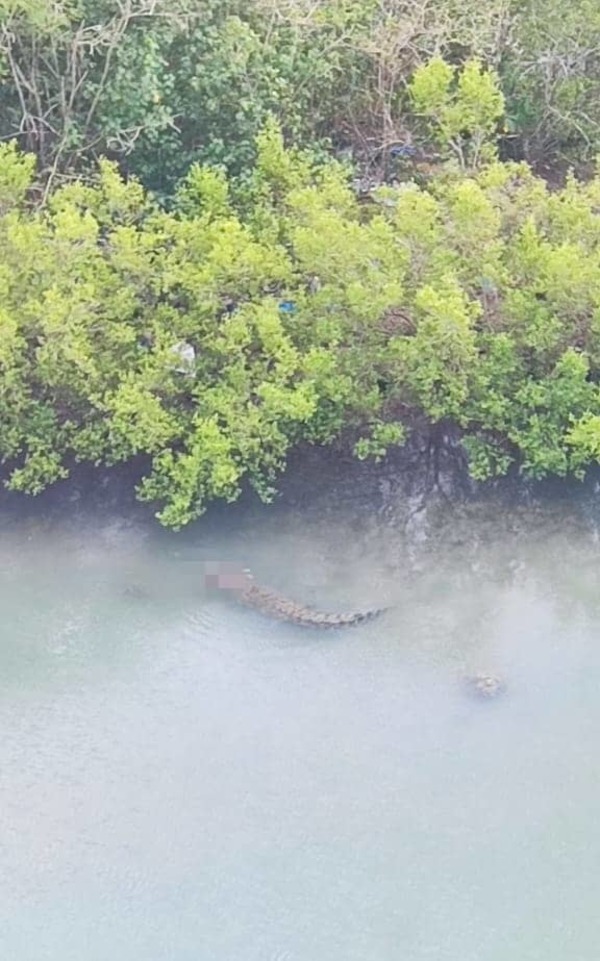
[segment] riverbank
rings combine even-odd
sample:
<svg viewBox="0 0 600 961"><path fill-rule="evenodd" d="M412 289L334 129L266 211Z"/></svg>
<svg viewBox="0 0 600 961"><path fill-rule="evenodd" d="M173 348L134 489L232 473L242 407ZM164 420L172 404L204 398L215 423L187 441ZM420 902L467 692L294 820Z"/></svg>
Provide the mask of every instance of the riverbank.
<svg viewBox="0 0 600 961"><path fill-rule="evenodd" d="M286 469L277 480L277 492L271 504L264 504L248 485L235 503L212 502L203 517L191 525L191 531L214 530L224 523L228 528L251 517L264 522L290 511L310 516L371 518L376 525L415 534L427 519L456 519L482 511L482 516L497 512L505 514L542 511L566 505L593 519L600 490L600 470L590 469L584 481L550 478L540 481L525 481L515 472L493 481L475 482L469 475L467 461L456 434L450 430L435 436L415 432L404 446L392 449L381 461L360 461L340 443L327 447L304 445L291 453ZM26 522L37 527L70 520L76 523L78 517L94 518L101 523L104 517L117 517L152 532L160 528L151 505L136 500L135 488L147 466L141 460L109 469L77 464L66 480L59 481L36 496L0 489L0 527ZM180 536L187 539L185 529Z"/></svg>

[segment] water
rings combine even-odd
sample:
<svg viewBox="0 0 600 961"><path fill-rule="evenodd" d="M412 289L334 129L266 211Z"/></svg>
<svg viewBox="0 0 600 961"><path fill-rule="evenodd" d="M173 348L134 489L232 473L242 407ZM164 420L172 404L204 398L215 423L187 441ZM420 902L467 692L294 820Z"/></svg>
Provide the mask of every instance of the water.
<svg viewBox="0 0 600 961"><path fill-rule="evenodd" d="M41 525L25 520L4 524L0 551L0 957L18 961L531 961L596 961L600 934L598 895L600 772L596 762L600 730L600 561L593 505L500 510L494 505L432 513L408 503L402 517L317 497L309 506L221 513L182 535L169 535L119 517L78 516ZM387 602L394 607L380 620L343 633L307 633L262 618L202 589L202 560L239 560L252 566L258 577L300 599L333 609ZM467 697L460 678L475 669L506 675L507 695L482 704Z"/></svg>

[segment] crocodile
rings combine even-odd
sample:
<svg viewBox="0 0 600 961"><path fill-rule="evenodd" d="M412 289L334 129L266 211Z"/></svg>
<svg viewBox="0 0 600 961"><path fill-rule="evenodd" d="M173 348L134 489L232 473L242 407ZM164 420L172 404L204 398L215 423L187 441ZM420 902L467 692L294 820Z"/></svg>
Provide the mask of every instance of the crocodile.
<svg viewBox="0 0 600 961"><path fill-rule="evenodd" d="M219 571L205 574L206 585L232 591L242 603L272 617L304 627L323 628L336 628L356 625L372 619L383 613L386 608L377 608L345 612L323 612L294 601L269 588L257 584L251 572L246 569L236 569L224 570L224 565L219 565Z"/></svg>
<svg viewBox="0 0 600 961"><path fill-rule="evenodd" d="M206 571L205 578L206 586L230 591L244 604L274 618L286 621L302 627L324 628L335 628L355 625L372 619L385 612L389 608L376 608L346 612L322 612L294 601L269 588L257 584L251 572L233 565L218 564L215 570ZM467 689L474 696L484 700L492 699L504 693L506 689L505 680L500 676L483 672L462 676Z"/></svg>

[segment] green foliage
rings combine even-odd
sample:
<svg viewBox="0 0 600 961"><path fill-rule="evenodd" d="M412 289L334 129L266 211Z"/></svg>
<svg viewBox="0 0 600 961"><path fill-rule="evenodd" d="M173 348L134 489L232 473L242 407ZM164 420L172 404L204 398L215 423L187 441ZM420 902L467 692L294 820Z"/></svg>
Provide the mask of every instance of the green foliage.
<svg viewBox="0 0 600 961"><path fill-rule="evenodd" d="M594 0L513 0L511 13L512 41L506 45L502 65L503 90L507 99L509 123L514 135L518 137L527 155L546 159L557 152L568 155L572 159L592 159L600 144L600 75L598 69L597 51L600 38L600 9Z"/></svg>
<svg viewBox="0 0 600 961"><path fill-rule="evenodd" d="M587 411L580 417L574 420L573 424L566 436L567 443L573 447L572 461L577 473L581 474L581 468L591 462L600 462L600 415Z"/></svg>
<svg viewBox="0 0 600 961"><path fill-rule="evenodd" d="M19 153L16 142L0 144L0 212L5 213L11 208L20 206L31 188L35 171L35 157L31 155L23 155Z"/></svg>
<svg viewBox="0 0 600 961"><path fill-rule="evenodd" d="M495 156L495 136L500 119L504 112L504 99L499 87L498 77L492 72L484 70L478 60L468 60L459 72L455 71L442 58L435 58L416 70L409 86L409 92L417 114L423 115L432 127L433 137L444 150L450 150L462 169L473 168Z"/></svg>
<svg viewBox="0 0 600 961"><path fill-rule="evenodd" d="M414 312L417 327L414 336L397 340L394 346L405 384L418 406L435 422L449 416L459 420L469 393L470 375L477 358L474 324L481 310L476 301L469 301L455 278L449 274L442 277L436 285L426 285L417 290L414 299Z"/></svg>
<svg viewBox="0 0 600 961"><path fill-rule="evenodd" d="M377 461L381 460L387 453L390 447L402 444L406 437L406 430L403 424L395 422L374 424L369 437L359 438L354 447L354 453L361 461L372 457Z"/></svg>
<svg viewBox="0 0 600 961"><path fill-rule="evenodd" d="M341 64L343 48L331 50L330 26L323 24L316 37L310 31L303 35L262 8L260 0L154 0L132 0L126 4L111 0L5 0L0 10L0 67L5 82L0 90L0 136L19 138L22 147L38 156L43 176L51 178L74 171L89 173L103 154L118 160L123 171L138 177L164 201L170 200L177 184L194 162L221 166L241 177L250 171L256 158L256 137L269 114L280 117L287 133L319 147L325 144L335 96L326 94Z"/></svg>
<svg viewBox="0 0 600 961"><path fill-rule="evenodd" d="M0 0L0 138L18 138L21 147L37 155L43 180L93 172L99 156L108 155L167 204L192 164L214 165L243 180L251 174L256 158L256 137L269 116L276 117L287 137L322 158L332 147L345 153L378 183L398 173L388 148L412 139L425 153L435 144L467 170L492 157L504 111L507 119L503 148L547 161L549 152L591 158L600 146L599 75L596 50L600 39L600 17L595 0L487 0L483 3L442 0L425 6L422 0L152 0Z"/></svg>
<svg viewBox="0 0 600 961"><path fill-rule="evenodd" d="M156 504L161 522L177 528L201 514L211 498L234 499L247 482L268 500L291 447L301 442L327 443L342 435L351 438L356 456L382 458L389 447L403 442L414 423L452 421L461 427L473 474L480 479L504 472L515 462L528 475L579 473L600 455L600 177L583 184L570 178L562 191L552 193L523 165L497 163L434 183L428 192L411 183L380 189L366 206L355 197L343 167L285 147L280 129L271 119L258 139L256 168L243 186L230 184L222 169L195 165L181 184L170 213L158 207L135 180L124 181L114 164L103 160L93 185L73 182L52 190L45 207L30 205L34 161L7 144L0 151L0 455L9 487L36 493L67 474L74 461L113 464L139 456L148 467L138 495Z"/></svg>

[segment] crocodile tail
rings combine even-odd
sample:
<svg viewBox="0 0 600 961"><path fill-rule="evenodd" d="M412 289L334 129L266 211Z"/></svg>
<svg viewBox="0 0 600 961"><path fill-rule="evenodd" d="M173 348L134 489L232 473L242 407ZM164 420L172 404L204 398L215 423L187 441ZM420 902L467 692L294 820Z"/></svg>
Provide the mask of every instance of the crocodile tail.
<svg viewBox="0 0 600 961"><path fill-rule="evenodd" d="M373 609L371 610L342 613L327 613L308 610L299 611L293 619L298 624L323 628L334 628L354 625L374 618L383 612L383 609Z"/></svg>

